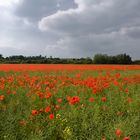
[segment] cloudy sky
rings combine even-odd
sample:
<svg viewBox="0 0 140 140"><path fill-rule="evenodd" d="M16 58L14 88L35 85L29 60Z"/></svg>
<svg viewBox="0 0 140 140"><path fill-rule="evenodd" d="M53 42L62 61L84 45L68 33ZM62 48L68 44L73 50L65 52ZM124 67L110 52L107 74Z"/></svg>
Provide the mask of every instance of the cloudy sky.
<svg viewBox="0 0 140 140"><path fill-rule="evenodd" d="M126 53L131 55L133 59L140 59L140 0L0 0L0 53L5 56L14 55L43 55L57 57L91 57L98 53L105 53L111 55L122 53Z"/></svg>

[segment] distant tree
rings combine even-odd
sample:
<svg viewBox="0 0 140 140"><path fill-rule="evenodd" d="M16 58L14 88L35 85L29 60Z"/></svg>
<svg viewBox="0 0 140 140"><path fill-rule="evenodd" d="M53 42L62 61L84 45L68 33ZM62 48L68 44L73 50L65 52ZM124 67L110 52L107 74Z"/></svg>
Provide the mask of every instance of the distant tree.
<svg viewBox="0 0 140 140"><path fill-rule="evenodd" d="M0 59L3 59L3 55L1 53L0 55Z"/></svg>
<svg viewBox="0 0 140 140"><path fill-rule="evenodd" d="M94 62L96 64L107 64L109 62L109 58L107 54L96 54L94 57L93 63Z"/></svg>
<svg viewBox="0 0 140 140"><path fill-rule="evenodd" d="M85 58L84 59L84 64L92 64L93 62L93 60L89 57Z"/></svg>
<svg viewBox="0 0 140 140"><path fill-rule="evenodd" d="M134 59L133 64L138 64L139 65L140 64L140 60L135 60Z"/></svg>
<svg viewBox="0 0 140 140"><path fill-rule="evenodd" d="M94 57L94 63L97 64L131 64L132 62L131 57L130 56L125 54L121 54L114 56L109 56L105 54L96 54Z"/></svg>
<svg viewBox="0 0 140 140"><path fill-rule="evenodd" d="M120 54L116 56L117 62L119 64L131 64L132 62L131 57L128 55L124 54Z"/></svg>
<svg viewBox="0 0 140 140"><path fill-rule="evenodd" d="M92 63L99 64L132 64L140 64L140 60L137 60L132 63L131 57L129 55L125 54L121 54L114 56L109 56L106 54L97 54L94 56L94 60L93 61L90 57L82 58L55 58L51 56L47 58L48 57L40 55L36 56L31 56L15 55L4 58L1 53L0 55L0 63L18 64L22 63L36 64L94 64Z"/></svg>

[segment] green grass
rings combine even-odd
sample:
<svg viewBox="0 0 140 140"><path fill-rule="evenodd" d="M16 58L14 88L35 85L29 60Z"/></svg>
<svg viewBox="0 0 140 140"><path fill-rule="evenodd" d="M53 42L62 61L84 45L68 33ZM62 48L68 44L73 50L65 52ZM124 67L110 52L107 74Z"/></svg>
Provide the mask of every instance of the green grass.
<svg viewBox="0 0 140 140"><path fill-rule="evenodd" d="M108 140L123 140L123 138L129 136L133 140L140 140L140 83L129 83L128 81L124 80L124 76L130 77L128 76L138 75L140 71L120 71L118 72L122 75L118 78L114 77L118 71L115 71L110 72L110 75L103 71L49 71L45 72L0 72L0 95L4 95L5 99L0 102L0 140L100 140L104 137ZM72 106L67 99L68 96L77 96L80 98L80 102ZM93 87L91 85L94 83L98 84L98 88L102 88L102 91L98 91L97 94L93 93ZM41 107L44 109L49 106L52 110L48 113L39 111ZM116 134L116 129L120 129L123 133L119 139ZM49 93L50 91L52 95L49 99L44 98L44 95ZM32 115L32 110L38 110L38 115ZM52 120L49 119L49 114L54 114L54 119ZM113 80L115 80L120 83L118 86L114 85ZM103 88L103 85L106 83L110 84L107 88ZM93 102L88 101L90 97L94 98ZM60 106L60 110L55 108L56 104ZM107 101L102 101L102 97L106 97ZM58 103L57 100L61 97L62 102ZM128 98L132 98L130 102L128 102ZM39 98L38 92L42 94ZM128 92L124 92L127 88ZM79 78L77 74L80 74Z"/></svg>

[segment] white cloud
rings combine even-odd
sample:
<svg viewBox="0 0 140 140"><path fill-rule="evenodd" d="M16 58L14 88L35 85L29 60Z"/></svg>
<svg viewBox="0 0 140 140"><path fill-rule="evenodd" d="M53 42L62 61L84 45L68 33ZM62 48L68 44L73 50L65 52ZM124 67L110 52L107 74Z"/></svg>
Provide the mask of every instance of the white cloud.
<svg viewBox="0 0 140 140"><path fill-rule="evenodd" d="M19 0L0 0L0 6L7 7L11 8L12 7L16 4L20 3L19 2ZM20 1L21 1L22 0L20 0Z"/></svg>

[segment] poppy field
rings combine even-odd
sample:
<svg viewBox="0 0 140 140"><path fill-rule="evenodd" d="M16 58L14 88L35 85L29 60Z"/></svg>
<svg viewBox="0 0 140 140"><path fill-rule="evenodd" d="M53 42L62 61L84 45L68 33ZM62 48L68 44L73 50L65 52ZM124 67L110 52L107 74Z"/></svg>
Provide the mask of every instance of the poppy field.
<svg viewBox="0 0 140 140"><path fill-rule="evenodd" d="M82 65L18 65L6 64L4 65L0 65L0 140L140 140L140 65Z"/></svg>

